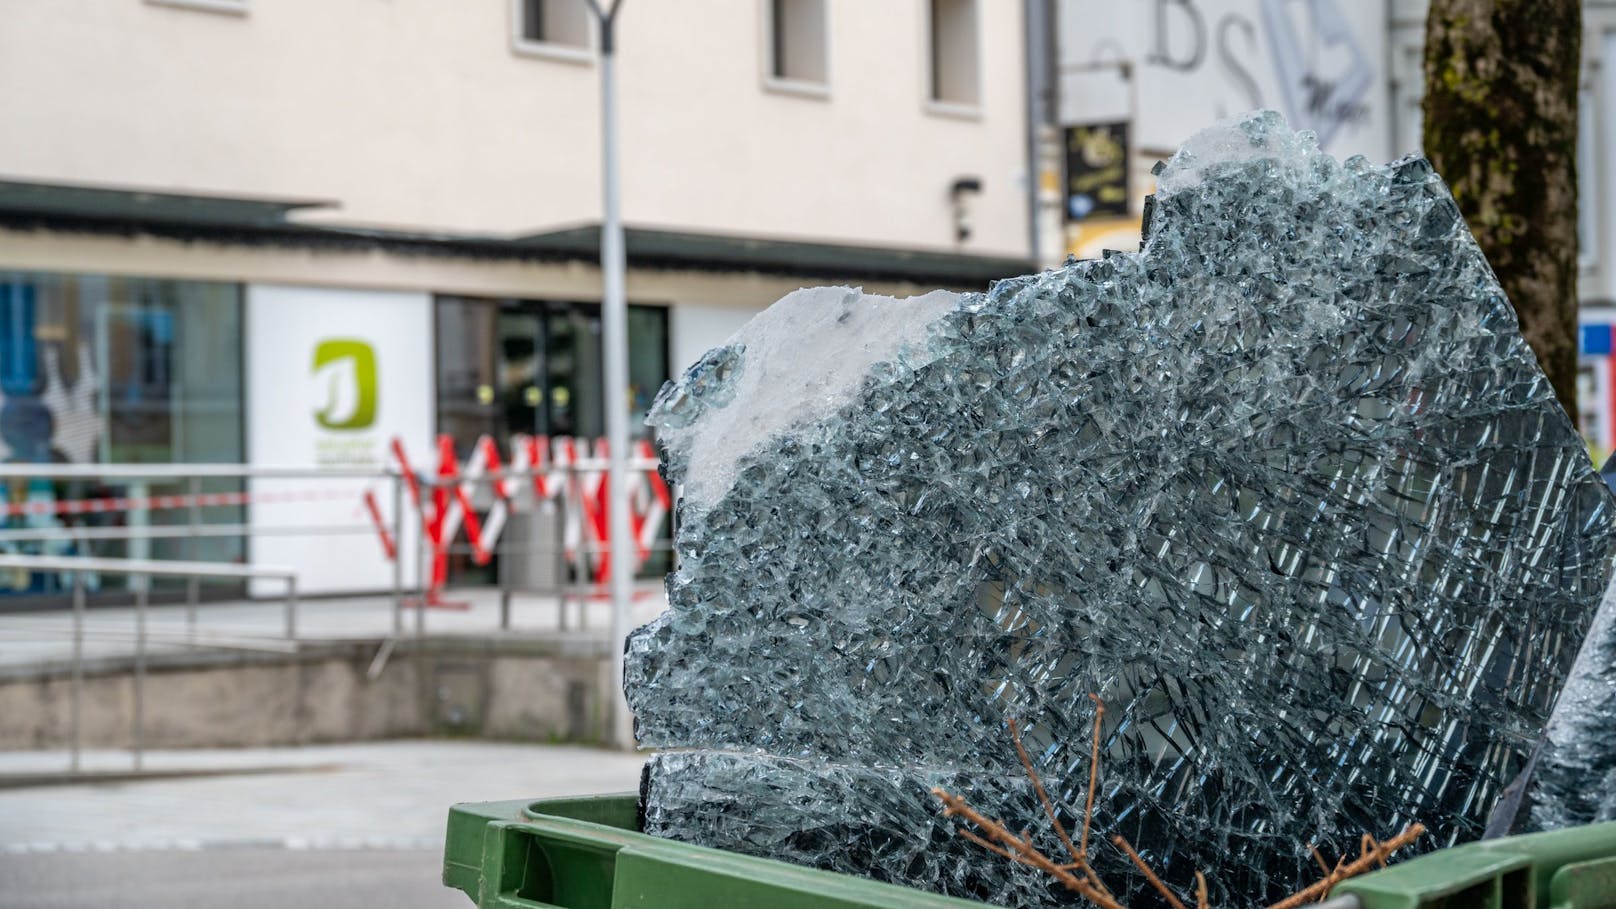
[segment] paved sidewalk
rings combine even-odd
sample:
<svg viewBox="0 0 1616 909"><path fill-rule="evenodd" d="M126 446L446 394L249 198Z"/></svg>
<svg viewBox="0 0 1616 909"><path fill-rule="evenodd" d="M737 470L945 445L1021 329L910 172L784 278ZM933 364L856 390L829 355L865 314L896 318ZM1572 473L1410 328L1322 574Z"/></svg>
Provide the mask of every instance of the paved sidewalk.
<svg viewBox="0 0 1616 909"><path fill-rule="evenodd" d="M150 606L148 618L148 653L180 652L198 649L285 650L285 602L270 599L202 604L193 634L183 605ZM297 608L298 639L311 642L380 639L394 633L394 607L389 595L357 598L304 600ZM62 662L71 659L71 612L57 611L0 614L0 667L22 667ZM466 609L404 609L404 635L416 634L418 613L424 633L477 636L500 633L499 592L491 587L449 591L444 599L468 605ZM578 629L578 601L568 603L569 631L559 631L559 603L554 596L518 595L513 598L510 633L603 637L610 623L610 603L601 598L586 600L584 629ZM98 607L87 611L84 652L87 661L134 654L135 610L131 607ZM643 581L636 587L633 625L650 621L667 606L660 581Z"/></svg>
<svg viewBox="0 0 1616 909"><path fill-rule="evenodd" d="M146 761L152 769L221 770L255 768L251 774L0 789L0 856L82 851L193 850L221 847L267 847L299 850L386 849L441 850L448 807L455 802L602 793L635 790L645 755L566 746L428 741L399 742L275 749L151 752ZM0 752L0 776L60 767L66 758L60 753ZM90 767L127 767L127 752L97 752L86 755Z"/></svg>

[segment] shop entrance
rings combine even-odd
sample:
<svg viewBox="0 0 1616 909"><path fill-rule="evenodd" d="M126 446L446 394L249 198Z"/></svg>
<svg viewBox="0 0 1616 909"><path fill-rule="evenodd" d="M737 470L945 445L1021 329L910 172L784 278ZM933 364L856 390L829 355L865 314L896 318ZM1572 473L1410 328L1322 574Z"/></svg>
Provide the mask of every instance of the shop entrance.
<svg viewBox="0 0 1616 909"><path fill-rule="evenodd" d="M592 443L606 434L601 315L599 304L580 302L438 296L435 317L438 431L452 437L459 457L468 457L478 438L491 435L505 455L512 435L568 436ZM631 438L647 438L649 431L643 422L652 400L669 376L668 313L664 306L629 306L629 394L626 402ZM466 557L451 558L450 579L458 583L492 583L494 566L476 568Z"/></svg>

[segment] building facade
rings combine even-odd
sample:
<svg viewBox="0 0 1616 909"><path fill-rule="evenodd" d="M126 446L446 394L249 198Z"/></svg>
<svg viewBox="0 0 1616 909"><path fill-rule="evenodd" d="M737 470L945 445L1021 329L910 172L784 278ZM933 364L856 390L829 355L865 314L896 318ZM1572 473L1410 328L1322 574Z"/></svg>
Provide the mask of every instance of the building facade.
<svg viewBox="0 0 1616 909"><path fill-rule="evenodd" d="M14 138L0 149L0 461L85 463L222 462L282 467L383 466L394 437L425 458L440 432L466 450L477 437L530 433L591 439L604 433L599 331L599 95L595 25L581 0L14 0L0 31L0 111ZM805 284L850 283L899 296L939 286L973 288L1032 267L1023 5L972 0L693 0L676 4L626 0L618 27L623 204L627 235L633 425L663 382L781 295ZM98 554L233 559L307 566L315 592L381 588L391 576L374 539L303 542L267 539L100 544ZM173 491L34 481L7 484L8 529L70 524L78 518L17 512L19 503ZM26 573L0 577L0 597L56 596L61 579ZM305 503L300 521L352 521L353 502ZM138 509L96 520L163 523L186 516ZM270 507L247 504L241 520L274 523ZM0 549L39 549L0 538Z"/></svg>
<svg viewBox="0 0 1616 909"><path fill-rule="evenodd" d="M1154 0L1117 10L1097 0L1054 0L1057 41L1049 116L1058 130L1045 140L1057 142L1061 190L1043 212L1050 235L1060 229L1067 253L1093 257L1104 247L1130 249L1137 243L1143 199L1153 188L1150 170L1190 134L1224 116L1256 108L1276 108L1294 127L1315 130L1322 148L1341 159L1356 153L1381 162L1421 150L1425 0ZM1601 462L1616 449L1616 363L1611 340L1616 331L1616 80L1616 1L1584 0L1580 142L1578 156L1581 275L1582 362L1579 421L1595 458Z"/></svg>

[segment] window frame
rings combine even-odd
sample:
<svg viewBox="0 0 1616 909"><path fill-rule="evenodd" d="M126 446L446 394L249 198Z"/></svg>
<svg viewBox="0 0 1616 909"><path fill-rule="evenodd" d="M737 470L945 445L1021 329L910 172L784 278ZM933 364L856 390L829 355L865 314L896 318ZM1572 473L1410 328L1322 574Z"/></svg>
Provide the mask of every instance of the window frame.
<svg viewBox="0 0 1616 909"><path fill-rule="evenodd" d="M588 40L582 45L551 41L534 40L526 37L525 0L509 0L511 49L514 55L586 66L593 66L598 50L598 31L591 17L587 22Z"/></svg>
<svg viewBox="0 0 1616 909"><path fill-rule="evenodd" d="M822 82L776 75L776 60L775 0L758 0L760 13L760 76L762 87L769 92L823 100L827 100L832 96L833 72L833 42L831 26L831 0L818 0L823 17L823 59L824 78Z"/></svg>
<svg viewBox="0 0 1616 909"><path fill-rule="evenodd" d="M920 0L920 78L923 109L929 114L942 117L976 121L984 118L983 66L984 48L982 0L969 0L973 17L972 29L975 42L974 102L951 101L937 97L936 60L937 48L933 39L935 34L933 11L936 0Z"/></svg>

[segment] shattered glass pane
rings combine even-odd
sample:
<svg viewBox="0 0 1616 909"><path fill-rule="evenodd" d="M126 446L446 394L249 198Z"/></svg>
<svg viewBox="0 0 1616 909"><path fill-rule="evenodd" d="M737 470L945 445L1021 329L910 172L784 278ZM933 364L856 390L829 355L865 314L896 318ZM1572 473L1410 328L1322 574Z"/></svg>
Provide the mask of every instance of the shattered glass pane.
<svg viewBox="0 0 1616 909"><path fill-rule="evenodd" d="M630 637L626 686L643 746L691 750L655 755L644 782L647 832L1012 905L1046 905L1076 898L954 836L927 790L941 783L1014 827L1045 828L1003 724L1019 720L1039 771L1077 827L1088 783L1092 691L1105 700L1095 866L1121 896L1143 886L1108 837L1123 834L1182 892L1205 869L1220 905L1278 899L1318 877L1307 843L1335 857L1417 820L1431 828L1424 849L1474 837L1539 734L1604 589L1615 537L1610 496L1517 329L1515 316L1442 183L1424 160L1335 162L1268 112L1196 136L1162 171L1144 250L998 283L988 294L893 300L833 287L789 295L663 393L654 412L670 476L685 483L669 612Z"/></svg>
<svg viewBox="0 0 1616 909"><path fill-rule="evenodd" d="M1606 591L1547 726L1544 748L1534 763L1527 786L1527 815L1520 829L1545 830L1616 820L1616 580Z"/></svg>

